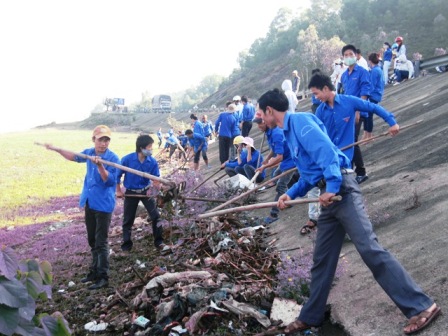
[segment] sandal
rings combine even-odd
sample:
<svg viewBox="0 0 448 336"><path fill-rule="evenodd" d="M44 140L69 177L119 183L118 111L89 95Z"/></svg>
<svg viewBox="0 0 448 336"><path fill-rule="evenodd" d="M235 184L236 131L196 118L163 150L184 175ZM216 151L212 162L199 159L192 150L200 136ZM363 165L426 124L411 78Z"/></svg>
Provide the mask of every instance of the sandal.
<svg viewBox="0 0 448 336"><path fill-rule="evenodd" d="M309 219L307 223L300 229L300 234L305 235L310 233L316 229L317 225L317 221L312 219Z"/></svg>
<svg viewBox="0 0 448 336"><path fill-rule="evenodd" d="M432 321L439 316L441 312L441 308L437 306L431 311L426 311L426 310L415 316L411 318L405 328L407 328L411 326L415 326L417 328L407 331L402 331L407 335L408 335L416 333L428 326L431 322Z"/></svg>
<svg viewBox="0 0 448 336"><path fill-rule="evenodd" d="M311 328L312 327L303 322L299 320L296 320L288 325L284 330L285 335L286 334L290 334L306 330Z"/></svg>

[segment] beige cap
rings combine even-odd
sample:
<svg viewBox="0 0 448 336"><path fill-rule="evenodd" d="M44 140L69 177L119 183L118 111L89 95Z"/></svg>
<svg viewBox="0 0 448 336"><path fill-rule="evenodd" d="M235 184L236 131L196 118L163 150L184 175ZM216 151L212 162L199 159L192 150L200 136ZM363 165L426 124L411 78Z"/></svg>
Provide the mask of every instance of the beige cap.
<svg viewBox="0 0 448 336"><path fill-rule="evenodd" d="M98 138L105 137L111 138L111 131L108 126L104 125L97 125L93 131L93 136L98 139Z"/></svg>

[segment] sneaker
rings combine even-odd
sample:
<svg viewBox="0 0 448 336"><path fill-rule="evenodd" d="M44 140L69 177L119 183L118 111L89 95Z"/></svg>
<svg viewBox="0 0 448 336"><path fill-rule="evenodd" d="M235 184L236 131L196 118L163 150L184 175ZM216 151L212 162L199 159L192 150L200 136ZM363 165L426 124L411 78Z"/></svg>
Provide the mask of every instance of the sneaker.
<svg viewBox="0 0 448 336"><path fill-rule="evenodd" d="M278 220L279 218L277 217L269 216L264 219L264 224L270 224Z"/></svg>
<svg viewBox="0 0 448 336"><path fill-rule="evenodd" d="M102 278L102 279L97 280L94 284L88 287L89 290L94 290L106 287L108 287L109 284L107 279Z"/></svg>
<svg viewBox="0 0 448 336"><path fill-rule="evenodd" d="M401 82L397 82L392 85L394 86L401 84L399 83Z"/></svg>
<svg viewBox="0 0 448 336"><path fill-rule="evenodd" d="M95 273L91 272L89 272L86 277L83 278L79 281L82 283L92 282L97 280L97 277Z"/></svg>
<svg viewBox="0 0 448 336"><path fill-rule="evenodd" d="M363 175L361 176L356 176L356 180L358 184L360 184L364 182L368 179L368 176L367 175Z"/></svg>

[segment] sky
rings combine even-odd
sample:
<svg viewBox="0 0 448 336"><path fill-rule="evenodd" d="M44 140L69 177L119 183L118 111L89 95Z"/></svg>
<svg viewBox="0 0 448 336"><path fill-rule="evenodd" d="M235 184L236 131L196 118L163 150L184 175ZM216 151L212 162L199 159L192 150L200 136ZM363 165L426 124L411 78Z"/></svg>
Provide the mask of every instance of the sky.
<svg viewBox="0 0 448 336"><path fill-rule="evenodd" d="M237 59L240 52L249 48L257 38L266 36L270 24L280 8L285 7L300 11L308 4L310 0L280 0L264 2L249 0L206 1L202 0L183 1L117 0L19 0L15 1L2 1L0 5L0 25L2 49L0 56L0 93L2 97L2 115L0 125L0 133L26 130L39 125L82 120L89 116L92 110L106 98L124 98L127 104L139 102L144 91L152 95L176 92L198 85L205 76L215 74L227 76L238 66Z"/></svg>

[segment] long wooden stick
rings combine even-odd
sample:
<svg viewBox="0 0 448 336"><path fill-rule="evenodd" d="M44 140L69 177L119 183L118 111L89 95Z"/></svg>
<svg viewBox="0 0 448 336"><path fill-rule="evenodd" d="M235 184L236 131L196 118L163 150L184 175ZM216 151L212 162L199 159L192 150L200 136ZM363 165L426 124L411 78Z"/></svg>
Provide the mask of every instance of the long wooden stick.
<svg viewBox="0 0 448 336"><path fill-rule="evenodd" d="M245 192L221 205L210 210L211 213L211 211L215 211L221 209L230 204L240 199L245 197L251 193L255 192L256 191L269 183L274 181L285 175L295 171L298 169L296 168L292 168L268 180L249 191Z"/></svg>
<svg viewBox="0 0 448 336"><path fill-rule="evenodd" d="M213 181L216 186L221 187L217 184L217 180L218 181L224 177L227 176L227 173L224 173L223 175Z"/></svg>
<svg viewBox="0 0 448 336"><path fill-rule="evenodd" d="M150 180L154 180L167 185L172 186L174 185L174 182L140 171L112 162L101 159L98 160L103 164L108 165L136 175L150 179ZM94 160L94 157L81 153L79 153L52 146L51 145L51 149L57 151L64 151L79 157L90 160ZM46 147L46 145L35 141L35 145Z"/></svg>
<svg viewBox="0 0 448 336"><path fill-rule="evenodd" d="M381 134L380 134L368 139L361 140L346 146L339 149L342 151L357 145L369 142L378 138L383 137L389 135L389 132L385 132ZM400 127L399 130L400 131L416 125L422 122L424 120L419 120L414 123Z"/></svg>
<svg viewBox="0 0 448 336"><path fill-rule="evenodd" d="M224 214L236 212L240 212L252 210L265 208L269 208L277 206L278 202L268 202L264 203L253 204L234 208L210 212L199 215L198 214L198 218L201 219ZM311 199L301 199L297 200L285 201L286 206L287 205L305 204L312 203L316 203L320 202L318 198ZM342 196L335 196L330 199L333 201L338 201L342 200Z"/></svg>

